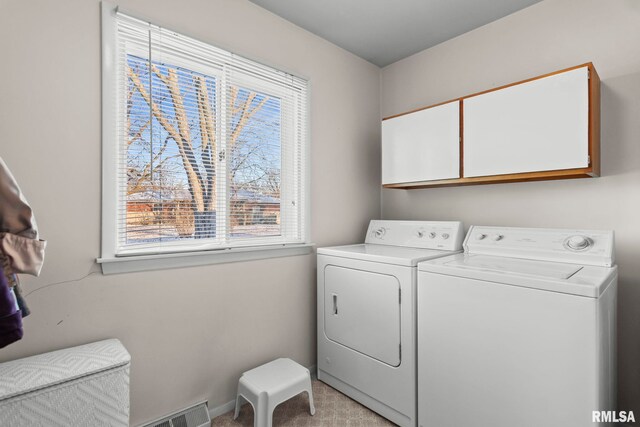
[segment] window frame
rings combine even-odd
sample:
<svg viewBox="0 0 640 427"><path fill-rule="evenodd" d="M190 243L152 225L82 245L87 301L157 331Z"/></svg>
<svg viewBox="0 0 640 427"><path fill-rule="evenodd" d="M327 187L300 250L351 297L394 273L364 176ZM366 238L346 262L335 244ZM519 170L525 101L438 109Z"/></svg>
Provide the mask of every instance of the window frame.
<svg viewBox="0 0 640 427"><path fill-rule="evenodd" d="M288 243L281 237L271 239L257 236L258 244L252 244L248 238L246 245L235 245L231 247L210 241L203 242L193 241L174 245L185 248L180 250L173 249L165 245L152 248L119 250L117 213L120 203L118 189L119 176L118 165L115 161L122 148L117 133L118 114L121 114L121 96L118 92L117 73L118 52L116 15L120 9L113 4L103 1L101 5L102 19L102 238L101 257L96 260L102 267L103 274L128 272L242 261L287 256L308 254L312 252L313 244L309 241L310 223L310 164L309 151L310 135L309 128L310 86L309 79L302 77L306 82L306 94L305 137L296 148L301 150L301 179L303 204L300 208L301 221L300 228L302 242ZM247 85L248 88L260 90L264 89L267 94L277 95L277 84L271 88L265 87L265 82L259 81L257 85ZM220 78L217 88L221 88L224 83L224 72L220 71L211 77ZM281 172L283 176L288 165L283 157L281 164ZM284 192L281 196L281 207L289 197ZM298 114L294 114L294 120L299 120ZM226 182L227 189L229 185L228 180L220 180ZM195 72L202 72L199 66ZM248 84L252 78L247 75ZM228 210L229 200L225 201ZM126 14L140 19L136 15ZM281 156L289 150L283 150ZM221 128L215 131L220 134ZM230 219L226 218L227 226Z"/></svg>

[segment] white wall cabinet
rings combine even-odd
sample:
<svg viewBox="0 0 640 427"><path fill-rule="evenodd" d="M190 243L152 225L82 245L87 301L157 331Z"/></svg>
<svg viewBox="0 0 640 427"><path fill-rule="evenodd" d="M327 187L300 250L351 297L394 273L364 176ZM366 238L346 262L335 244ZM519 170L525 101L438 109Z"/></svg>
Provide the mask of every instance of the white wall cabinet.
<svg viewBox="0 0 640 427"><path fill-rule="evenodd" d="M589 70L584 67L464 99L464 177L473 177L589 167Z"/></svg>
<svg viewBox="0 0 640 427"><path fill-rule="evenodd" d="M455 101L433 107L387 119L382 122L382 184L394 184L460 178L460 101Z"/></svg>
<svg viewBox="0 0 640 427"><path fill-rule="evenodd" d="M382 179L384 187L405 189L441 186L590 177L600 176L600 80L592 63L574 67L454 100L450 102L385 119L382 123Z"/></svg>

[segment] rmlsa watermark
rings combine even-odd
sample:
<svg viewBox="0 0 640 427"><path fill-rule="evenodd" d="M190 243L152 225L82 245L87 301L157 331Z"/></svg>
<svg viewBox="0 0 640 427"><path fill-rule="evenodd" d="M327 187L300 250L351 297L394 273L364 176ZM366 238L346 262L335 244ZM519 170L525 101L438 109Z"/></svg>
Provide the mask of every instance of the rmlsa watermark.
<svg viewBox="0 0 640 427"><path fill-rule="evenodd" d="M612 422L635 422L635 417L633 411L592 411L592 422L596 423L597 422L611 423Z"/></svg>

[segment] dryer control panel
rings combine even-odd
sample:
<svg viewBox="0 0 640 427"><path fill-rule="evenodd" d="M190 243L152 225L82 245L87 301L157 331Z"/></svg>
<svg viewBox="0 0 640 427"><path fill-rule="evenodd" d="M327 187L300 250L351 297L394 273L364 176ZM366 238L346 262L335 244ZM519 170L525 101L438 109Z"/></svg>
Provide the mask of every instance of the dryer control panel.
<svg viewBox="0 0 640 427"><path fill-rule="evenodd" d="M520 258L610 267L614 262L614 231L583 230L573 229L546 229L503 227L471 226L464 242L464 253L491 255L516 258Z"/></svg>
<svg viewBox="0 0 640 427"><path fill-rule="evenodd" d="M385 220L372 220L369 225L366 238L364 243L419 248L445 250L454 251L462 249L462 241L464 237L463 230L463 223L456 221L407 221Z"/></svg>

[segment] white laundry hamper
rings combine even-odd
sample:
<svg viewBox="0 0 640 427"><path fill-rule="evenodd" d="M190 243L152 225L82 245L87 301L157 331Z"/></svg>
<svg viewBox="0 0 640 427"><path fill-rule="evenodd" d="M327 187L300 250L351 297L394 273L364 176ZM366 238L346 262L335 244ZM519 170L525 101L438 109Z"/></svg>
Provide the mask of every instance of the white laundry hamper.
<svg viewBox="0 0 640 427"><path fill-rule="evenodd" d="M0 364L0 426L23 427L40 426L44 427L125 426L129 426L129 377L130 355L117 338L103 341L29 357Z"/></svg>

